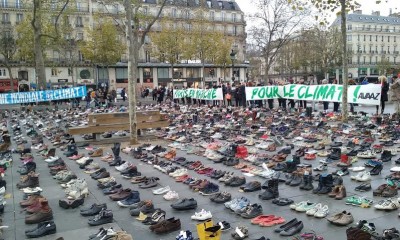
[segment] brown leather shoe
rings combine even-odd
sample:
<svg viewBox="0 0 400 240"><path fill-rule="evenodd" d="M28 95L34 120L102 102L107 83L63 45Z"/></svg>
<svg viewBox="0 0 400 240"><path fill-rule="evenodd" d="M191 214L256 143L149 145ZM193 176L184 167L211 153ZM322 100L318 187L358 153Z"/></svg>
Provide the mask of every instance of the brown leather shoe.
<svg viewBox="0 0 400 240"><path fill-rule="evenodd" d="M328 193L328 196L333 198L336 197L337 193L338 194L340 186L338 185L336 186L334 186L334 187L330 193Z"/></svg>
<svg viewBox="0 0 400 240"><path fill-rule="evenodd" d="M383 184L381 185L376 189L373 191L373 196L381 196L383 192L388 186L387 184Z"/></svg>
<svg viewBox="0 0 400 240"><path fill-rule="evenodd" d="M42 202L47 202L47 199L43 197L41 198L37 198L31 205L26 208L26 211L29 213L34 213L38 211L42 208Z"/></svg>
<svg viewBox="0 0 400 240"><path fill-rule="evenodd" d="M110 195L109 196L111 200L115 201L119 201L124 199L130 196L132 190L128 188L126 189L119 189L117 193Z"/></svg>
<svg viewBox="0 0 400 240"><path fill-rule="evenodd" d="M44 198L43 196L39 195L32 195L27 198L29 199L20 202L20 206L24 208L31 206L33 204L40 199Z"/></svg>
<svg viewBox="0 0 400 240"><path fill-rule="evenodd" d="M393 197L397 195L398 195L398 193L397 186L390 186L388 185L382 192L382 197Z"/></svg>
<svg viewBox="0 0 400 240"><path fill-rule="evenodd" d="M341 185L340 185L338 189L338 191L335 197L336 200L340 200L346 197L346 195L347 195L345 186Z"/></svg>
<svg viewBox="0 0 400 240"><path fill-rule="evenodd" d="M34 224L45 221L52 220L53 218L53 214L51 209L48 204L48 201L46 200L42 200L40 201L41 205L40 209L38 210L34 213L25 217L25 223L28 224Z"/></svg>
<svg viewBox="0 0 400 240"><path fill-rule="evenodd" d="M102 157L103 155L103 149L101 148L97 149L96 149L91 156L92 157Z"/></svg>
<svg viewBox="0 0 400 240"><path fill-rule="evenodd" d="M39 185L39 180L38 176L35 176L29 175L27 180L24 182L17 183L17 188L21 189L23 188L32 187L30 188L38 187Z"/></svg>
<svg viewBox="0 0 400 240"><path fill-rule="evenodd" d="M176 231L180 229L181 229L181 224L180 219L168 219L160 226L154 229L154 232L158 234L170 233L171 232Z"/></svg>

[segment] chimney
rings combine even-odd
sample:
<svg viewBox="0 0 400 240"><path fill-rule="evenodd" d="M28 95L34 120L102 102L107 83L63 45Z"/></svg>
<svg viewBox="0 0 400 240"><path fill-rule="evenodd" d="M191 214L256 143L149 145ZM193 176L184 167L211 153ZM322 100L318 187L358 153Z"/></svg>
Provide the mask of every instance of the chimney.
<svg viewBox="0 0 400 240"><path fill-rule="evenodd" d="M372 15L376 16L380 16L380 11L374 11L373 10Z"/></svg>
<svg viewBox="0 0 400 240"><path fill-rule="evenodd" d="M354 13L357 14L362 14L362 10L355 10Z"/></svg>

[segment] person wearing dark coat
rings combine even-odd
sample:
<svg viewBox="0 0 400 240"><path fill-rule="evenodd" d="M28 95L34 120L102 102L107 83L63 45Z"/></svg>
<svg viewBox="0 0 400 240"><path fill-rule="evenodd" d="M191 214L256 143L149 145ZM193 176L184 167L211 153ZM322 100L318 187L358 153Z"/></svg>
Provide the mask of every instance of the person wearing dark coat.
<svg viewBox="0 0 400 240"><path fill-rule="evenodd" d="M381 82L381 100L380 98L381 114L385 113L384 112L385 106L385 102L389 101L388 100L389 82L388 84L387 79L385 76L381 76L377 79ZM377 105L376 108L376 113L378 116L379 106L380 105Z"/></svg>

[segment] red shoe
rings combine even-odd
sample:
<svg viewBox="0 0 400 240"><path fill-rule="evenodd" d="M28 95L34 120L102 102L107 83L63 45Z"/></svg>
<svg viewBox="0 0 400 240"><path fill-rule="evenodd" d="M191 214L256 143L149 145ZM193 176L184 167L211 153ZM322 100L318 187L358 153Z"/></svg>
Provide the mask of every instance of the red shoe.
<svg viewBox="0 0 400 240"><path fill-rule="evenodd" d="M305 160L315 160L316 159L316 155L314 153L310 154L312 153L306 153L304 157Z"/></svg>
<svg viewBox="0 0 400 240"><path fill-rule="evenodd" d="M186 181L189 177L190 179L190 176L186 174L186 175L181 176L175 179L176 182L181 182Z"/></svg>

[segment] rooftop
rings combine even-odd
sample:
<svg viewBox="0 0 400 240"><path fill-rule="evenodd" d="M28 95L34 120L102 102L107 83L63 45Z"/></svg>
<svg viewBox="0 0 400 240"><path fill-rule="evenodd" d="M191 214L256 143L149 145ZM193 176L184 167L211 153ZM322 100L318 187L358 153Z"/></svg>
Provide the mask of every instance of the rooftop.
<svg viewBox="0 0 400 240"><path fill-rule="evenodd" d="M204 7L209 9L222 10L241 11L241 10L238 4L233 0L167 0L167 5L173 5L187 7L198 7L202 4L204 4ZM143 2L151 4L155 4L161 1L155 0L143 0Z"/></svg>
<svg viewBox="0 0 400 240"><path fill-rule="evenodd" d="M347 21L350 22L355 23L353 22L362 23L368 23L381 24L400 25L400 18L398 17L384 16L361 14L352 13L347 15ZM342 22L341 21L340 15L333 23L332 25L338 25Z"/></svg>

